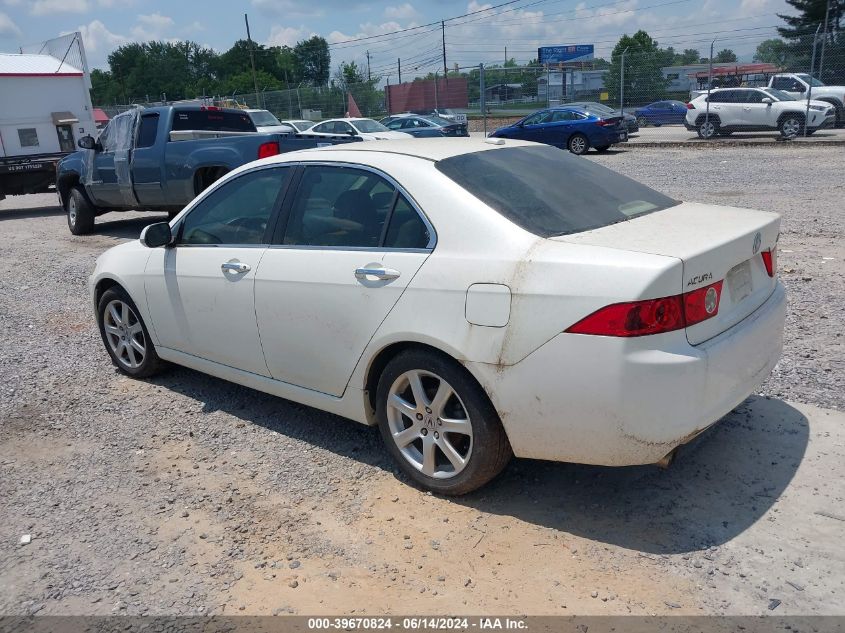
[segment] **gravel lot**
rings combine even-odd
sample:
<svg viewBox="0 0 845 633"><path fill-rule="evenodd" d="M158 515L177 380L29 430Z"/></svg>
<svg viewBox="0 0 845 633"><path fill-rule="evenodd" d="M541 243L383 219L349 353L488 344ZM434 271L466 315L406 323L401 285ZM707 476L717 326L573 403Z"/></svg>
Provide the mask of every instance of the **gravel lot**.
<svg viewBox="0 0 845 633"><path fill-rule="evenodd" d="M790 302L784 357L763 390L686 450L667 472L648 467L617 469L517 461L492 485L463 499L442 499L410 488L394 470L374 430L178 367L149 382L120 376L108 362L92 318L85 287L95 259L104 249L136 236L145 224L165 216L117 213L99 219L95 236L71 237L53 195L12 198L0 203L0 236L7 265L0 287L0 614L405 613L660 614L736 613L845 614L845 534L845 375L842 333L845 299L842 197L845 154L835 147L768 147L761 149L626 149L590 158L680 198L777 210L784 215L779 264Z"/></svg>

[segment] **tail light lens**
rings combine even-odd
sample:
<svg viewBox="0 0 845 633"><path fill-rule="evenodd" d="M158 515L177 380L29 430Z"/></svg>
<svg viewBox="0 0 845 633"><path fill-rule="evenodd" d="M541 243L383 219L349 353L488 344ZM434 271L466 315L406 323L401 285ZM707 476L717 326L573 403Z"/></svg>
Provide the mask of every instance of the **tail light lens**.
<svg viewBox="0 0 845 633"><path fill-rule="evenodd" d="M610 126L614 126L619 122L618 120L608 119L601 119L597 121L596 120L596 125L598 125L603 127Z"/></svg>
<svg viewBox="0 0 845 633"><path fill-rule="evenodd" d="M718 314L723 281L679 295L648 300L615 304L602 308L565 330L568 333L621 337L636 337L673 331L697 324Z"/></svg>
<svg viewBox="0 0 845 633"><path fill-rule="evenodd" d="M692 110L696 109L692 102L688 102L686 105L686 107L688 110Z"/></svg>
<svg viewBox="0 0 845 633"><path fill-rule="evenodd" d="M258 151L258 158L260 159L265 158L276 155L280 153L279 145L278 142L267 142L259 146Z"/></svg>
<svg viewBox="0 0 845 633"><path fill-rule="evenodd" d="M770 250L766 251L762 251L761 254L767 273L770 278L775 276L777 261L777 256L776 247Z"/></svg>

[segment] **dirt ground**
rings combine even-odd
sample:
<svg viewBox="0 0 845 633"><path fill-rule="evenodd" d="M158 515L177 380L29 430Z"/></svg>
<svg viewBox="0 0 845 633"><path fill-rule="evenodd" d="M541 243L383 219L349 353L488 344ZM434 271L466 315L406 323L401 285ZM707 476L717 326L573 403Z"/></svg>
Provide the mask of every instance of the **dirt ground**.
<svg viewBox="0 0 845 633"><path fill-rule="evenodd" d="M790 321L785 360L768 385L684 451L668 471L647 467L616 469L516 460L492 485L461 499L440 498L413 488L394 469L375 430L178 367L151 381L128 380L109 364L95 328L85 288L95 258L108 247L137 236L142 226L162 216L129 214L101 217L95 235L72 238L53 196L33 196L0 202L0 239L7 262L14 262L0 282L0 614L488 614L845 614L845 423L842 367L830 350L841 349L842 319L826 297L841 285L841 220L824 209L841 207L841 194L829 180L806 212L822 218L822 225L787 209L781 265L790 294ZM706 199L714 191L673 162L691 155L640 150L602 157L601 162L650 183L664 178L693 199ZM766 208L791 195L790 160L769 155L766 196L749 205L740 186L724 203ZM751 167L740 149L712 159L729 161L737 178ZM804 159L829 161L841 175L845 156L829 152ZM827 241L839 243L838 260L823 260ZM802 316L810 310L830 316L829 322Z"/></svg>

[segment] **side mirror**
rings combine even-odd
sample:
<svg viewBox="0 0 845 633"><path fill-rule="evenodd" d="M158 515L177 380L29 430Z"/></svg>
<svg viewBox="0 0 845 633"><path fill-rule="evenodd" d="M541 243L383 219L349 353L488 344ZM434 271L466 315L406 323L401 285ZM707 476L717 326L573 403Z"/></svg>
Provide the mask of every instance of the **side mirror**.
<svg viewBox="0 0 845 633"><path fill-rule="evenodd" d="M772 98L768 97L764 97L761 101L763 103L769 105L771 105L774 101Z"/></svg>
<svg viewBox="0 0 845 633"><path fill-rule="evenodd" d="M354 130L350 130L346 133L351 137L356 137L357 135L357 134Z"/></svg>
<svg viewBox="0 0 845 633"><path fill-rule="evenodd" d="M802 92L800 93L806 92L806 87L802 84L794 84L793 87L793 91L798 92Z"/></svg>
<svg viewBox="0 0 845 633"><path fill-rule="evenodd" d="M140 234L140 242L149 248L156 248L170 244L172 241L172 234L170 225L166 222L159 222L145 227Z"/></svg>
<svg viewBox="0 0 845 633"><path fill-rule="evenodd" d="M94 138L90 135L86 135L79 139L77 143L80 148L88 150L92 150L95 149L97 144Z"/></svg>

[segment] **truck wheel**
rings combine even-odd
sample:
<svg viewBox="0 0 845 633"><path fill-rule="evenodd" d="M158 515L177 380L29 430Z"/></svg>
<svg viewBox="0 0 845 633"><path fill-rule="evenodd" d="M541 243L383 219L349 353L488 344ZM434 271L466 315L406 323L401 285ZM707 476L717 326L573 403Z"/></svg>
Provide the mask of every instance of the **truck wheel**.
<svg viewBox="0 0 845 633"><path fill-rule="evenodd" d="M73 187L69 193L66 204L67 220L69 228L72 234L77 235L82 235L90 233L93 229L96 215L94 210L85 197L79 187Z"/></svg>

